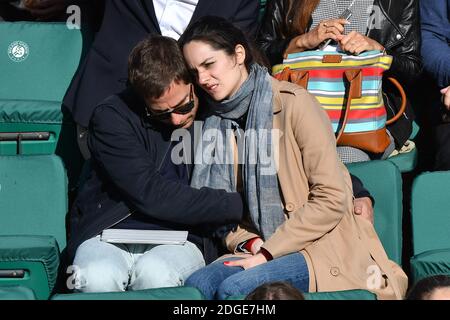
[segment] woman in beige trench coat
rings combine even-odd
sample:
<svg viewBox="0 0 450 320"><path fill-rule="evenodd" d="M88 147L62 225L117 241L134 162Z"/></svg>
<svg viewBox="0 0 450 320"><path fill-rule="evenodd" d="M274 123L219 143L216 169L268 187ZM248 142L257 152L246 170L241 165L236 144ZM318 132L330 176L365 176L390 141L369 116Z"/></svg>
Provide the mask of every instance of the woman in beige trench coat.
<svg viewBox="0 0 450 320"><path fill-rule="evenodd" d="M241 191L248 205L248 218L239 225L229 230L223 237L230 254L196 272L184 284L196 287L209 299L224 299L233 295L245 295L261 284L274 281L288 281L301 290L310 292L365 289L376 293L379 299L401 299L407 290L407 277L400 267L389 260L371 223L353 213L352 189L349 174L336 153L335 140L328 117L315 98L300 87L290 83L277 81L268 74L266 69L257 64L242 32L226 21L215 17L206 17L190 26L179 41L189 67L195 75L197 83L205 93L208 112L202 130L215 137L203 142L203 150L215 150L209 154L215 158L195 165L191 184L196 187L206 186ZM244 134L245 144L239 143ZM215 160L234 159L230 162Z"/></svg>

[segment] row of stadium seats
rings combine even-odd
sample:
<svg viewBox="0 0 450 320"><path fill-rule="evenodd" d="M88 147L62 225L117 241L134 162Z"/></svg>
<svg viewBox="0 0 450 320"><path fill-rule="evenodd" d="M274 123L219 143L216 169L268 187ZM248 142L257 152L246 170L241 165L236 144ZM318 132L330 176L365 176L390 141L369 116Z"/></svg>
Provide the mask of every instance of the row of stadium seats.
<svg viewBox="0 0 450 320"><path fill-rule="evenodd" d="M190 287L176 287L172 288L167 288L151 289L135 291L131 291L124 293L120 292L102 293L90 293L58 294L52 295L51 300L204 300L203 296L197 289ZM376 300L376 296L368 291L362 290L346 290L348 291L334 292L304 293L305 300ZM33 290L27 287L19 286L0 288L0 300L37 300ZM229 298L229 300L243 300L243 296Z"/></svg>

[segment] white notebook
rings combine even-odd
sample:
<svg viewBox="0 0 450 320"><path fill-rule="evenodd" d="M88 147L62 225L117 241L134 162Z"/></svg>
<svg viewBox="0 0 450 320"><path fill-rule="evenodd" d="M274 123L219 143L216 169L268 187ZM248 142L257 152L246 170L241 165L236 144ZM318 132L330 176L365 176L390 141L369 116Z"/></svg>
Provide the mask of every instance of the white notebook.
<svg viewBox="0 0 450 320"><path fill-rule="evenodd" d="M155 230L145 230L123 229L107 229L102 232L101 236L101 240L106 242L113 243L140 244L169 244L184 245L187 240L188 231L177 231Z"/></svg>

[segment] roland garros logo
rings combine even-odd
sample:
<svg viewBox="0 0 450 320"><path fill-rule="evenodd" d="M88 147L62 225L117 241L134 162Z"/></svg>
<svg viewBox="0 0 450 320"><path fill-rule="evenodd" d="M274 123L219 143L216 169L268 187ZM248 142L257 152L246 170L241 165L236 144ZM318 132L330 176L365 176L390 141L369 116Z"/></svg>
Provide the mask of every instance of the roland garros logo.
<svg viewBox="0 0 450 320"><path fill-rule="evenodd" d="M11 60L15 62L21 62L25 60L28 57L29 53L29 47L25 42L21 41L14 41L9 45L8 50L8 55Z"/></svg>

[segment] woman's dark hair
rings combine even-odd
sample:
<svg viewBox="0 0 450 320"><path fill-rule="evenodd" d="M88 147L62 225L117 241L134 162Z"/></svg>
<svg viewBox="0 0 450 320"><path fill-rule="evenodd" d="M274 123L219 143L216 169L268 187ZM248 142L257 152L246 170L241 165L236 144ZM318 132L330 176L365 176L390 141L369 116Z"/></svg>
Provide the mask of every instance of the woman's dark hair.
<svg viewBox="0 0 450 320"><path fill-rule="evenodd" d="M412 287L407 295L407 300L428 300L434 290L441 288L446 288L446 287L450 288L450 277L446 275L434 275L436 276L431 276L420 280Z"/></svg>
<svg viewBox="0 0 450 320"><path fill-rule="evenodd" d="M289 33L298 35L306 33L310 23L312 14L318 5L321 0L289 0L286 15L286 21L284 21L286 26L291 26ZM289 21L292 20L292 22Z"/></svg>
<svg viewBox="0 0 450 320"><path fill-rule="evenodd" d="M290 284L286 282L278 281L280 282L275 282L264 284L258 287L246 296L245 300L305 300L304 296L298 289L294 287Z"/></svg>
<svg viewBox="0 0 450 320"><path fill-rule="evenodd" d="M250 65L254 62L264 65L268 65L267 64L262 55L250 41L246 37L242 31L224 18L215 16L204 16L188 27L178 41L181 48L190 42L195 40L204 42L208 44L215 50L223 50L230 56L235 54L235 47L240 44L245 48L246 56L244 63L248 71L250 70Z"/></svg>
<svg viewBox="0 0 450 320"><path fill-rule="evenodd" d="M144 98L152 99L160 97L173 81L178 82L191 83L192 79L182 54L176 41L171 38L158 35L152 35L137 44L133 49L128 60L128 82L131 87Z"/></svg>

